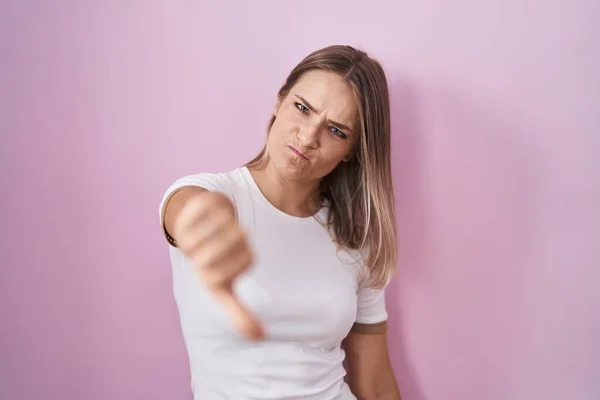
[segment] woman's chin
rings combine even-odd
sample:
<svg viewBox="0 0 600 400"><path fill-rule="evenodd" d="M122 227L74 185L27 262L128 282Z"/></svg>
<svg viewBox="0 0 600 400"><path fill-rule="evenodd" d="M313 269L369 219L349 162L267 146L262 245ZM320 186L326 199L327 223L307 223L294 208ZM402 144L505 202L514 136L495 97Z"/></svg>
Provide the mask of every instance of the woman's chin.
<svg viewBox="0 0 600 400"><path fill-rule="evenodd" d="M277 172L282 178L287 179L299 180L307 177L310 173L310 162L305 160L299 160L301 161L290 158L286 158L284 159L276 160L280 162L274 163L275 168Z"/></svg>

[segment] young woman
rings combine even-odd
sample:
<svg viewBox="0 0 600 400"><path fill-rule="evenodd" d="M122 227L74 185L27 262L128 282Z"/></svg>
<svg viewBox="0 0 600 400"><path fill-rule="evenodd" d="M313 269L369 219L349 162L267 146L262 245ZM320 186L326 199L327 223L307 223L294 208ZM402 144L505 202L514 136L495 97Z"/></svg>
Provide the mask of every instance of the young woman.
<svg viewBox="0 0 600 400"><path fill-rule="evenodd" d="M189 357L195 399L317 399L400 399L389 357L386 334L387 320L384 293L397 261L395 217L390 162L390 122L389 97L385 74L379 63L362 51L346 46L330 46L308 55L293 70L280 90L269 126L265 147L255 159L240 168L217 174L201 173L180 178L167 189L160 207L162 227L169 242L174 281L174 291Z"/></svg>

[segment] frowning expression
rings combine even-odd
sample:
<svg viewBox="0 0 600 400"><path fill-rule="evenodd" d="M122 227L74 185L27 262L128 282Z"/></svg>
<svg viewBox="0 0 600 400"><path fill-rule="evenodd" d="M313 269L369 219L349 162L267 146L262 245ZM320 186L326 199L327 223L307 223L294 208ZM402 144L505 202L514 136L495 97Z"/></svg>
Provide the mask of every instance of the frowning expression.
<svg viewBox="0 0 600 400"><path fill-rule="evenodd" d="M350 85L337 74L321 70L310 70L305 73L291 89L287 96L279 101L275 110L275 120L271 128L268 139L269 156L271 161L280 174L290 179L309 181L316 181L330 173L337 165L350 157L359 133L358 125L358 107L354 92Z"/></svg>

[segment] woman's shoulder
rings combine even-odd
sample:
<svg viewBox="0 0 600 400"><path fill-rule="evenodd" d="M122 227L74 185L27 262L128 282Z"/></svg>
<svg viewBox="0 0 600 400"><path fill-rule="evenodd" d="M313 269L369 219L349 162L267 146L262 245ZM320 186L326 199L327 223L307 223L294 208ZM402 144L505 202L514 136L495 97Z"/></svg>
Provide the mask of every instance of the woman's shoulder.
<svg viewBox="0 0 600 400"><path fill-rule="evenodd" d="M240 167L229 170L220 172L200 172L184 175L175 180L170 187L193 186L197 186L202 187L208 190L217 191L231 191L237 185L244 182L245 174L244 167Z"/></svg>
<svg viewBox="0 0 600 400"><path fill-rule="evenodd" d="M211 191L223 194L235 203L235 194L241 186L245 185L245 167L239 167L233 169L221 172L200 172L183 175L171 182L163 194L161 204L161 208L176 191L188 186L196 186Z"/></svg>

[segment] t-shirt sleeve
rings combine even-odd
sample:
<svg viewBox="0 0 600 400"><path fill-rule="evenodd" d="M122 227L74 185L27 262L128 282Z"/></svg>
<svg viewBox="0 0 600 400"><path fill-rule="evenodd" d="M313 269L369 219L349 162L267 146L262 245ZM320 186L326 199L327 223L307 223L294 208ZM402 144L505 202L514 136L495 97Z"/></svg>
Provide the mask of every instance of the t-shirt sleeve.
<svg viewBox="0 0 600 400"><path fill-rule="evenodd" d="M357 291L357 316L352 331L360 333L383 333L387 328L387 323L388 315L386 305L385 292L386 288L374 288L370 285L371 281L368 277L368 272L363 272L364 277L360 280Z"/></svg>
<svg viewBox="0 0 600 400"><path fill-rule="evenodd" d="M165 207L172 196L179 190L187 186L195 186L203 188L207 190L221 193L227 196L231 201L235 203L231 182L225 173L200 173L198 174L188 175L178 179L171 184L163 195L159 208L159 213L160 223L164 230L164 223Z"/></svg>

